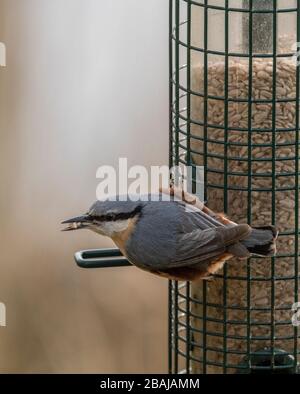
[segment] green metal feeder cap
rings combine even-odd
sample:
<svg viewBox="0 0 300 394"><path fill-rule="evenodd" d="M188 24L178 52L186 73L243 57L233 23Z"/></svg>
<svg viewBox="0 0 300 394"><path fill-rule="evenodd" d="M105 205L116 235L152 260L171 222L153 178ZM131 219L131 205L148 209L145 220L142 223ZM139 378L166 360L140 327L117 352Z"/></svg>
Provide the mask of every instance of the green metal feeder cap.
<svg viewBox="0 0 300 394"><path fill-rule="evenodd" d="M254 353L250 356L250 364L249 359L245 359L241 366L245 366L245 369L239 373L246 374L292 374L299 373L299 365L295 365L295 360L293 356L285 351L278 349L273 350L266 348L265 349L258 351ZM272 360L274 354L274 365L272 365Z"/></svg>

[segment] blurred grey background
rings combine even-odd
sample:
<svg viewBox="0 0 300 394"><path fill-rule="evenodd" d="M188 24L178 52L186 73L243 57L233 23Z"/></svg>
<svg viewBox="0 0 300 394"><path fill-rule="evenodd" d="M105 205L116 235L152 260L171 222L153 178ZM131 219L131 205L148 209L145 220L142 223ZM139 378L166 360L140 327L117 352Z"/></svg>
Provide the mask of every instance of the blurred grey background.
<svg viewBox="0 0 300 394"><path fill-rule="evenodd" d="M167 367L167 281L131 268L84 271L76 267L72 256L77 250L110 246L110 242L89 232L61 233L61 220L85 211L95 198L97 184L96 171L101 164L117 165L119 157L128 157L130 165L160 165L168 163L168 0L0 0L0 41L5 43L7 48L7 68L0 68L0 166L1 187L0 202L1 226L0 302L5 302L7 309L7 328L0 328L0 372L119 372L165 372Z"/></svg>

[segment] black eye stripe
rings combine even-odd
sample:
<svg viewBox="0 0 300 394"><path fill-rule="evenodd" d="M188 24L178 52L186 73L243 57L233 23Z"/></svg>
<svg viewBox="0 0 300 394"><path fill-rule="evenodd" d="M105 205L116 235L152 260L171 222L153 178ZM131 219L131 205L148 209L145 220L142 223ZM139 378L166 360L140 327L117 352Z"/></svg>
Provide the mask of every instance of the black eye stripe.
<svg viewBox="0 0 300 394"><path fill-rule="evenodd" d="M126 220L132 218L141 213L142 207L143 206L138 206L135 210L131 212L117 213L111 213L104 215L99 216L95 216L91 215L91 219L92 221L101 222L111 222L121 220Z"/></svg>

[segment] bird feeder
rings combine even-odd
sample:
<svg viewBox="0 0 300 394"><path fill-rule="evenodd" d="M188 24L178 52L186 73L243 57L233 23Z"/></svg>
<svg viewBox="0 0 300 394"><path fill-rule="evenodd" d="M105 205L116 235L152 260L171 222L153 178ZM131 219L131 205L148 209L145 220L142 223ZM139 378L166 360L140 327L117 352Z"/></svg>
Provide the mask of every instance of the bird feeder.
<svg viewBox="0 0 300 394"><path fill-rule="evenodd" d="M199 166L204 168L205 201L212 210L224 212L237 222L256 226L273 224L280 230L276 257L268 258L253 257L245 261L232 260L212 280L196 283L169 281L169 373L298 373L300 337L293 316L297 307L299 287L299 119L300 77L295 54L295 44L300 42L300 0L169 0L170 6L170 167L181 165L193 166L195 175ZM80 267L87 268L126 266L130 265L117 248L77 252L75 258Z"/></svg>
<svg viewBox="0 0 300 394"><path fill-rule="evenodd" d="M171 166L183 164L204 167L205 199L212 210L225 212L232 220L254 226L274 224L280 232L277 244L277 256L272 258L252 258L247 261L233 260L212 280L194 284L171 282L169 291L170 301L170 372L203 373L298 373L299 335L296 325L292 325L293 307L298 302L299 276L298 256L299 247L299 68L294 54L296 42L300 42L300 2L295 0L170 0L171 107Z"/></svg>

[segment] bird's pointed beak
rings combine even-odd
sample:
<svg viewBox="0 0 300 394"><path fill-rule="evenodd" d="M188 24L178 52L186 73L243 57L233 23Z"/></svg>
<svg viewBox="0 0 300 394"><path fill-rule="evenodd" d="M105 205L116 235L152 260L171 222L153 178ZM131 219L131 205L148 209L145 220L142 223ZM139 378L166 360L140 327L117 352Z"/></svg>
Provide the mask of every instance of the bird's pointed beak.
<svg viewBox="0 0 300 394"><path fill-rule="evenodd" d="M69 225L62 230L63 231L71 231L80 229L85 228L90 221L90 219L88 215L84 215L84 216L75 217L62 222L62 224L67 224Z"/></svg>

